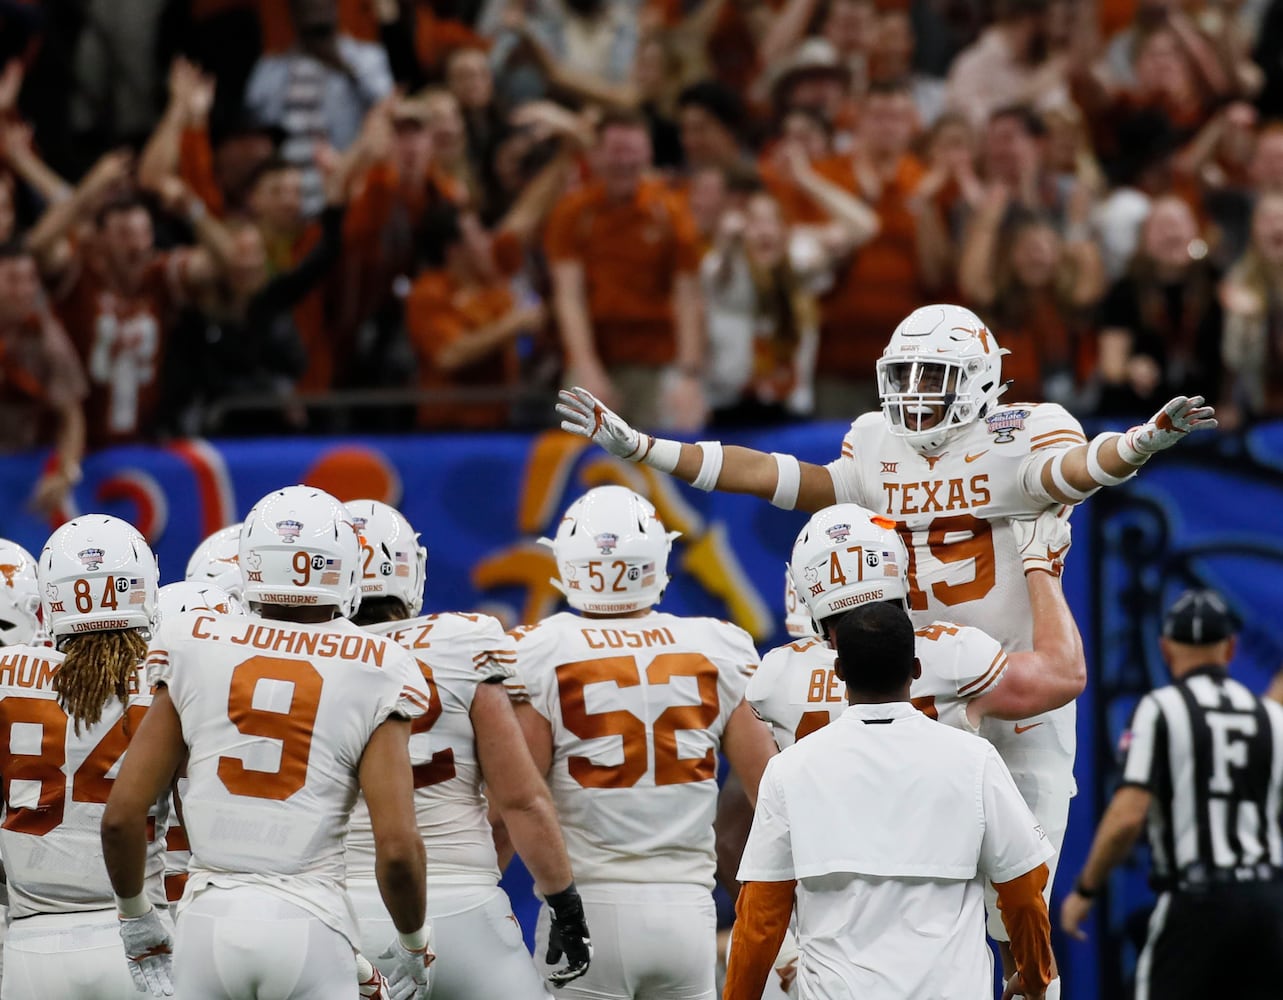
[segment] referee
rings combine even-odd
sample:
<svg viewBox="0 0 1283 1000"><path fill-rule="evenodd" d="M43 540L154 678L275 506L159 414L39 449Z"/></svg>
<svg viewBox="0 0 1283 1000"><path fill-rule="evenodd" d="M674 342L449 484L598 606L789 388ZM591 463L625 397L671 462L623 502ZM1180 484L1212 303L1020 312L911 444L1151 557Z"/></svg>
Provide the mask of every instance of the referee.
<svg viewBox="0 0 1283 1000"><path fill-rule="evenodd" d="M1191 590L1182 595L1166 614L1160 646L1175 682L1141 698L1123 742L1126 756L1122 782L1102 820L1086 864L1061 909L1061 925L1068 934L1083 940L1081 925L1112 868L1126 859L1146 822L1153 858L1152 880L1159 896L1136 972L1136 1000L1201 1000L1218 995L1243 1000L1275 1000L1283 995L1283 835L1283 706L1257 697L1226 672L1235 650L1236 619L1222 598L1211 590Z"/></svg>

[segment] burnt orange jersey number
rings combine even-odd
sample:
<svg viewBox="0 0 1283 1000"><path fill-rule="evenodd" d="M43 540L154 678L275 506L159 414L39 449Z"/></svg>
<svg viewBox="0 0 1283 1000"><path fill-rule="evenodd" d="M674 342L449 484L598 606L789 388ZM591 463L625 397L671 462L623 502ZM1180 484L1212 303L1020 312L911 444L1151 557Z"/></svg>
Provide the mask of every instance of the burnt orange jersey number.
<svg viewBox="0 0 1283 1000"><path fill-rule="evenodd" d="M232 671L227 715L240 733L280 742L280 764L276 773L248 769L240 758L223 756L219 759L217 774L227 790L236 795L280 801L287 799L303 788L306 782L313 730L319 708L323 679L311 664L301 660L257 655L242 662ZM291 685L290 703L284 711L271 711L253 707L256 688L265 680Z"/></svg>
<svg viewBox="0 0 1283 1000"><path fill-rule="evenodd" d="M434 753L430 759L412 767L414 789L418 789L447 781L457 775L453 750L448 747ZM411 723L411 735L430 731L442 714L443 708L438 687L435 682L431 667L422 660L417 660L420 670L428 689L430 701L426 712Z"/></svg>
<svg viewBox="0 0 1283 1000"><path fill-rule="evenodd" d="M14 696L5 698L0 704L0 765L6 802L11 802L10 787L13 781L37 782L40 788L35 807L7 807L3 823L3 829L40 837L57 828L64 820L66 788L66 748L67 714L52 700ZM104 734L92 751L82 762L72 777L72 801L101 804L106 802L114 781L106 776L127 750L129 734L136 732L146 708L135 705ZM40 726L41 732L39 752L31 754L17 753L11 750L14 725Z"/></svg>
<svg viewBox="0 0 1283 1000"><path fill-rule="evenodd" d="M584 740L613 736L622 738L623 761L616 765L595 764L586 756L571 756L568 761L569 774L585 788L624 788L633 786L647 773L649 757L645 722L627 710L588 713L585 706L585 686L613 682L619 689L641 684L641 675L634 657L619 656L562 664L557 670L563 724L570 732ZM715 755L711 747L702 758L683 758L678 755L677 734L679 730L706 730L718 719L717 667L704 657L693 653L669 653L656 656L645 671L648 685L665 685L676 676L696 677L700 704L672 705L657 717L652 727L656 786L705 780L714 776L716 767Z"/></svg>
<svg viewBox="0 0 1283 1000"><path fill-rule="evenodd" d="M967 514L934 518L926 530L925 547L932 557L944 564L959 563L974 560L974 577L961 583L936 582L931 584L931 595L943 606L952 606L984 598L996 584L996 567L991 522ZM917 557L922 529L912 529L901 526L899 530L908 554L907 578L910 592L909 597L911 611L925 611L929 605L928 594L919 586Z"/></svg>

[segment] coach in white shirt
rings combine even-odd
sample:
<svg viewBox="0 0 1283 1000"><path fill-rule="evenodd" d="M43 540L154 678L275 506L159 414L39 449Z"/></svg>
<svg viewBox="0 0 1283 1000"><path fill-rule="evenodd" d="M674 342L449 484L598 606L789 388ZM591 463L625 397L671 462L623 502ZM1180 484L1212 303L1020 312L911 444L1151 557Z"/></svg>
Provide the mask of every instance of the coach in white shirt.
<svg viewBox="0 0 1283 1000"><path fill-rule="evenodd" d="M724 998L728 1000L758 1000L787 927L796 895L800 955L798 981L801 1000L928 997L938 1000L987 997L993 980L992 959L986 942L982 879L994 881L1018 970L1004 995L1043 999L1051 968L1050 925L1042 895L1052 850L991 743L939 724L916 711L909 702L910 683L917 675L912 624L900 606L881 601L850 612L836 629L837 673L845 679L850 707L838 720L778 754L767 766L738 876L742 884Z"/></svg>

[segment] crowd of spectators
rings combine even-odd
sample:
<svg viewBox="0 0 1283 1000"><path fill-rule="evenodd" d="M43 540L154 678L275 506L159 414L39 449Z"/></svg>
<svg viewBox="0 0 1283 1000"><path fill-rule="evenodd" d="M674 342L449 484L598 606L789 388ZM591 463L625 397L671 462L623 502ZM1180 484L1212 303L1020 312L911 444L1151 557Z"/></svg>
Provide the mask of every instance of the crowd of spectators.
<svg viewBox="0 0 1283 1000"><path fill-rule="evenodd" d="M56 445L36 502L54 504L76 477L84 449L175 435L546 426L558 384L584 384L636 423L678 430L852 416L876 404L873 365L896 322L924 301L953 300L976 309L1008 349L1009 398L1059 401L1080 415L1140 415L1173 393L1200 391L1219 405L1223 427L1283 414L1283 0L0 0L0 449Z"/></svg>

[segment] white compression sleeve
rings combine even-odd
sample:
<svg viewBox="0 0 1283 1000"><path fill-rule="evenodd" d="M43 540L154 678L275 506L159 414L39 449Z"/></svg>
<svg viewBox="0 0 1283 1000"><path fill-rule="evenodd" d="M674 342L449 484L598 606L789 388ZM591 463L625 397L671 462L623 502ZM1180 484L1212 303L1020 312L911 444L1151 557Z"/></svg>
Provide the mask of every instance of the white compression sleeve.
<svg viewBox="0 0 1283 1000"><path fill-rule="evenodd" d="M1094 494L1096 490L1083 491L1075 488L1065 478L1062 467L1064 458L1069 449L1062 449L1055 454L1051 461L1049 466L1053 483L1061 493L1075 503L1081 502Z"/></svg>
<svg viewBox="0 0 1283 1000"><path fill-rule="evenodd" d="M723 445L717 441L702 441L697 444L701 448L702 460L700 469L692 484L695 488L708 492L715 489L719 478L723 463Z"/></svg>
<svg viewBox="0 0 1283 1000"><path fill-rule="evenodd" d="M770 503L778 508L790 510L795 508L800 488L800 463L795 456L778 453L771 453L777 465L777 486Z"/></svg>
<svg viewBox="0 0 1283 1000"><path fill-rule="evenodd" d="M1088 446L1087 457L1087 468L1089 476L1097 483L1103 486L1117 486L1135 477L1138 471L1138 466L1127 476L1119 476L1113 475L1104 470L1099 461L1099 451L1106 442L1114 438L1121 444L1123 435L1115 433L1104 433L1096 436Z"/></svg>

